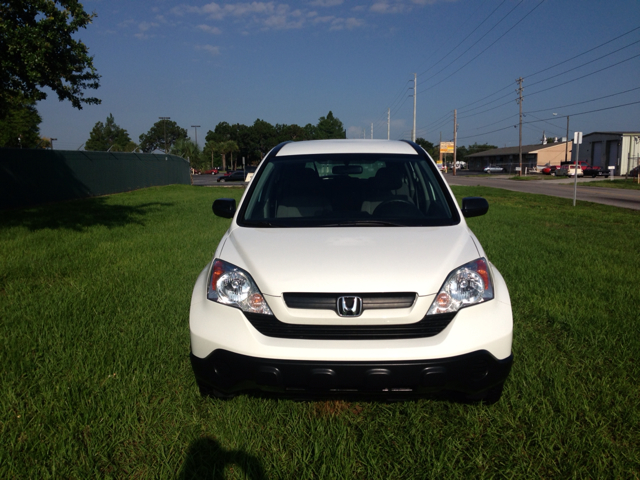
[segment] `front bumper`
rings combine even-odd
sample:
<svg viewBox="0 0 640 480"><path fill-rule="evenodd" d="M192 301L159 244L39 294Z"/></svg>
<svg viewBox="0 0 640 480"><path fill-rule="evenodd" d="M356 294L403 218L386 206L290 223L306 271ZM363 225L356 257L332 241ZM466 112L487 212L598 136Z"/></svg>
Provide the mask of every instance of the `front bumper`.
<svg viewBox="0 0 640 480"><path fill-rule="evenodd" d="M199 385L211 388L223 394L232 394L245 391L261 391L293 396L347 394L397 395L401 396L426 395L444 391L452 391L470 394L482 392L502 383L508 376L513 360L512 354L501 361L486 351L478 351L448 358L407 361L302 361L259 358L239 354L220 349L213 352L205 358L199 358L191 354L191 363Z"/></svg>

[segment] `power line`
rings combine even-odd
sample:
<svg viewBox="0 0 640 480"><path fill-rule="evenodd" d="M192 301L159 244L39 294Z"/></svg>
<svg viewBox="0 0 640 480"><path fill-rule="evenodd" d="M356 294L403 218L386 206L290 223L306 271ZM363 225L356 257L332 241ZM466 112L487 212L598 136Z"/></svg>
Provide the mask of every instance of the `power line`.
<svg viewBox="0 0 640 480"><path fill-rule="evenodd" d="M474 57L455 71L450 74L437 83L427 88L419 93L423 93L439 85L446 80L457 73L472 62L478 58L490 48L493 46L530 15L547 0L541 0L538 4L523 17L493 42ZM518 5L520 5L521 1Z"/></svg>

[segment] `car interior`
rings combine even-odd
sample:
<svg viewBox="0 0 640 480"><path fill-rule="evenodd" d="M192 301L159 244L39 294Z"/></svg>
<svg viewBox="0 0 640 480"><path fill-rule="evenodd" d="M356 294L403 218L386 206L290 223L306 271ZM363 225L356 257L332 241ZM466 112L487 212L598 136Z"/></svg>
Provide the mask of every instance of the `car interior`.
<svg viewBox="0 0 640 480"><path fill-rule="evenodd" d="M318 158L300 157L288 157L272 161L263 168L252 191L244 217L244 221L289 221L307 221L312 223L353 222L380 219L422 224L428 220L445 221L452 218L451 210L435 176L437 172L432 171L420 156L370 156L348 155L337 156L325 155Z"/></svg>

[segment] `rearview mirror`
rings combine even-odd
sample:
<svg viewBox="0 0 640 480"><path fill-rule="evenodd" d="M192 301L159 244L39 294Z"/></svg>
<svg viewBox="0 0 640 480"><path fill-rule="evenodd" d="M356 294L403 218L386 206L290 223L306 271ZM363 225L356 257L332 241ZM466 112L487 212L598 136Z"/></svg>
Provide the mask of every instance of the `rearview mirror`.
<svg viewBox="0 0 640 480"><path fill-rule="evenodd" d="M348 175L361 174L363 171L363 167L360 165L355 165L349 166L340 165L332 167L332 173L339 175Z"/></svg>
<svg viewBox="0 0 640 480"><path fill-rule="evenodd" d="M236 200L231 198L221 198L214 201L212 207L213 213L217 216L224 218L233 218L236 211Z"/></svg>

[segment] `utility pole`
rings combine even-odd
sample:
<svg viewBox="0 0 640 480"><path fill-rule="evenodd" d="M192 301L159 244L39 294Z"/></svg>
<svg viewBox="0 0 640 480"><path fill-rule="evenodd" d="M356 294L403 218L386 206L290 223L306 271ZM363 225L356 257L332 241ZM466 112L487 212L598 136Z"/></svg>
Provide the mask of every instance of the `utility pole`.
<svg viewBox="0 0 640 480"><path fill-rule="evenodd" d="M516 92L519 95L517 101L519 105L519 160L520 170L519 175L522 176L522 104L523 98L522 94L523 90L522 84L524 79L521 77L516 80L519 86Z"/></svg>
<svg viewBox="0 0 640 480"><path fill-rule="evenodd" d="M454 145L453 156L453 175L456 176L456 172L457 152L457 126L458 128L457 121L457 109L454 109L454 134L453 141Z"/></svg>
<svg viewBox="0 0 640 480"><path fill-rule="evenodd" d="M168 120L171 118L169 117L159 117L159 119L163 120L164 131L165 149L165 155L167 152L167 145L166 126L166 120Z"/></svg>
<svg viewBox="0 0 640 480"><path fill-rule="evenodd" d="M195 129L195 140L196 148L198 147L197 134L197 128L201 127L199 126L201 125L192 125L191 127Z"/></svg>
<svg viewBox="0 0 640 480"><path fill-rule="evenodd" d="M418 74L414 73L414 81L413 102L413 124L412 137L412 141L415 142L416 138L416 108L417 102L416 104L417 90L417 75Z"/></svg>
<svg viewBox="0 0 640 480"><path fill-rule="evenodd" d="M565 162L569 161L568 160L568 151L569 133L569 116L567 116L567 132L565 150Z"/></svg>
<svg viewBox="0 0 640 480"><path fill-rule="evenodd" d="M390 140L390 107L388 110L388 138L386 139Z"/></svg>

